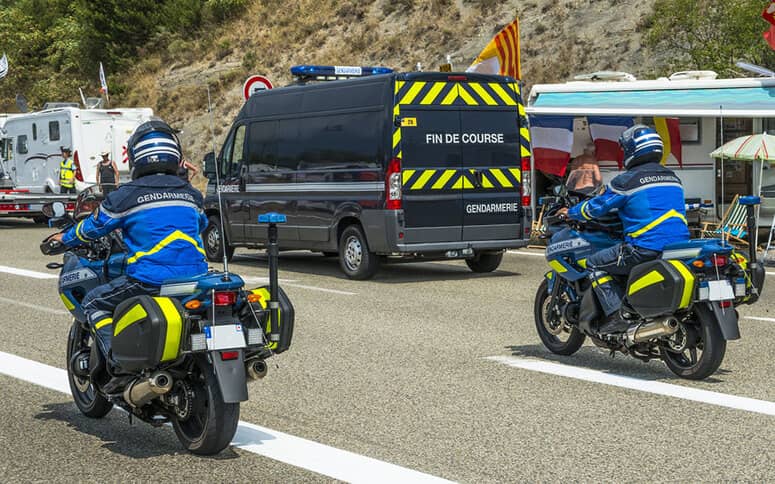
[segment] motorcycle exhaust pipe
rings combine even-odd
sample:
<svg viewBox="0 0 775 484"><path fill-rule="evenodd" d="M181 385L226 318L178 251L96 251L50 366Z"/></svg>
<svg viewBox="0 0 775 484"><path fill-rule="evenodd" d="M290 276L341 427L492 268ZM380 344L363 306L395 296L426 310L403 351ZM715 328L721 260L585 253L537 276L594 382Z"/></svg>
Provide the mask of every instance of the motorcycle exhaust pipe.
<svg viewBox="0 0 775 484"><path fill-rule="evenodd" d="M134 380L124 391L123 396L125 401L135 408L141 407L158 397L167 393L172 389L173 380L171 375L165 371L158 371L148 378Z"/></svg>
<svg viewBox="0 0 775 484"><path fill-rule="evenodd" d="M246 370L249 377L253 381L264 378L268 372L268 368L265 361L258 359L247 362L246 366Z"/></svg>
<svg viewBox="0 0 775 484"><path fill-rule="evenodd" d="M626 336L627 342L630 345L647 341L652 339L671 335L677 332L679 328L679 324L678 320L672 317L665 318L628 329Z"/></svg>

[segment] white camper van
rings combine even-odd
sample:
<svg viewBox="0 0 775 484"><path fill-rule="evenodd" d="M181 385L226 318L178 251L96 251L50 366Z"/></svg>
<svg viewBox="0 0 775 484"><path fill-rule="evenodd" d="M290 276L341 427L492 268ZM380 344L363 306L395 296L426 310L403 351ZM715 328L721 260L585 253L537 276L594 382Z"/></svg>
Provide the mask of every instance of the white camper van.
<svg viewBox="0 0 775 484"><path fill-rule="evenodd" d="M712 201L719 216L724 205L729 203L735 194L752 194L759 186L759 166L750 162L724 161L723 188L719 161L710 158L709 154L720 145L737 137L766 131L775 134L775 78L715 79L715 73L704 71L679 73L668 78L639 81L628 78L589 77L581 82L535 85L531 90L526 111L531 118L542 116L570 116L574 118L574 142L572 156L577 156L591 139L587 124L588 116L608 116L632 118L635 123L653 124L653 117L679 117L683 164L680 168L674 161L668 164L683 181L687 198L698 198ZM765 163L762 185L763 202L761 223L768 223L775 210L775 167ZM617 163L600 163L604 180L608 181L619 172Z"/></svg>
<svg viewBox="0 0 775 484"><path fill-rule="evenodd" d="M109 151L112 159L116 162L122 179L128 177L129 168L126 157L126 141L138 125L151 119L153 112L150 108L118 108L109 110L85 109L70 107L60 107L27 114L17 115L7 119L0 132L0 156L4 170L10 177L14 189L30 193L59 193L58 171L61 160L61 147L71 147L76 168L76 187L79 192L96 182L96 167L101 159L101 151Z"/></svg>

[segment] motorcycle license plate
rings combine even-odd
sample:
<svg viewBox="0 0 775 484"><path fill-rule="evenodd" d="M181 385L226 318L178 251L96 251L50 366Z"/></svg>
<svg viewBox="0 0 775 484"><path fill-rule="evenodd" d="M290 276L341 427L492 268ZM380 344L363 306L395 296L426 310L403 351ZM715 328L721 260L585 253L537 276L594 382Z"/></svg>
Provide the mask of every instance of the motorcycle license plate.
<svg viewBox="0 0 775 484"><path fill-rule="evenodd" d="M242 325L236 324L225 325L209 326L204 328L207 349L211 351L216 350L244 348L246 344Z"/></svg>
<svg viewBox="0 0 775 484"><path fill-rule="evenodd" d="M731 282L727 280L720 280L718 281L709 281L709 300L714 301L734 300L734 291Z"/></svg>

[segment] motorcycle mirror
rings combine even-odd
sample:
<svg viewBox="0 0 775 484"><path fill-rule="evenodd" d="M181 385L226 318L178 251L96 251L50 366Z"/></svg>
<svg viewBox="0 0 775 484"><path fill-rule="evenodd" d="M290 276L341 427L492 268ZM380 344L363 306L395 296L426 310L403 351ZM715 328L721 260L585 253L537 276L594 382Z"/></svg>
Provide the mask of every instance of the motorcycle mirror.
<svg viewBox="0 0 775 484"><path fill-rule="evenodd" d="M61 202L51 202L43 205L41 209L42 213L48 218L57 218L62 217L66 214L64 204Z"/></svg>

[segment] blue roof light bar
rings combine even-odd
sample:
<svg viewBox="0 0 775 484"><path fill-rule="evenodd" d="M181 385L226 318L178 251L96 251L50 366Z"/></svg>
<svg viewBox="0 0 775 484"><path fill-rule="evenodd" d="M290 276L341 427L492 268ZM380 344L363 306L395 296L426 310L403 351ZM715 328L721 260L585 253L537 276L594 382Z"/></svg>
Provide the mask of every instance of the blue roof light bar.
<svg viewBox="0 0 775 484"><path fill-rule="evenodd" d="M392 73L393 69L384 67L370 66L333 66L311 65L299 65L291 67L291 74L299 78L305 79L328 80L332 80Z"/></svg>

